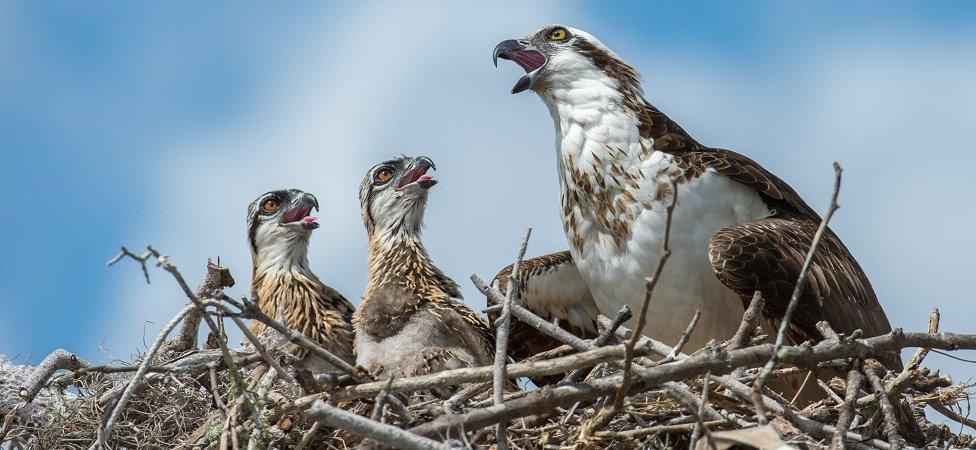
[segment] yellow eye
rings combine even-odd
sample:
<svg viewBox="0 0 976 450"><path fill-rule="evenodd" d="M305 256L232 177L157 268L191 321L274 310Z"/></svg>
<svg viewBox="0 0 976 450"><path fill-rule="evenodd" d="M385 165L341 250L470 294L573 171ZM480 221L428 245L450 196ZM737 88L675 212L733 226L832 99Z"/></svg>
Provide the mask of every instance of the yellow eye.
<svg viewBox="0 0 976 450"><path fill-rule="evenodd" d="M279 202L273 199L268 199L263 203L262 208L265 212L270 213L274 213L278 211L279 207Z"/></svg>
<svg viewBox="0 0 976 450"><path fill-rule="evenodd" d="M376 180L384 183L390 180L393 176L393 171L387 168L383 168L376 172L375 177Z"/></svg>
<svg viewBox="0 0 976 450"><path fill-rule="evenodd" d="M554 41L561 41L567 39L569 35L568 31L564 28L556 28L551 31L548 36L548 39Z"/></svg>

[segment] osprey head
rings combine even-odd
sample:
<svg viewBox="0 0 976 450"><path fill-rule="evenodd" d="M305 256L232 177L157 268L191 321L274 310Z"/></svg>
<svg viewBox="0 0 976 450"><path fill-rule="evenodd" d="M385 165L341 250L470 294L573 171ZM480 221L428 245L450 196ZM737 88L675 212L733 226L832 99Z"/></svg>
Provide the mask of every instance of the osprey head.
<svg viewBox="0 0 976 450"><path fill-rule="evenodd" d="M561 25L550 25L520 39L505 40L496 45L493 54L493 60L496 66L498 58L511 60L520 65L526 72L516 83L512 90L513 94L529 89L539 92L551 87L569 83L576 80L598 77L606 77L620 84L639 85L639 75L634 68L624 61L592 35L584 31Z"/></svg>
<svg viewBox="0 0 976 450"><path fill-rule="evenodd" d="M319 205L314 195L295 189L286 189L273 191L263 194L250 204L247 217L249 242L255 255L267 252L287 254L291 254L295 245L307 246L308 238L312 231L319 226L315 217L311 215L313 208L318 211Z"/></svg>
<svg viewBox="0 0 976 450"><path fill-rule="evenodd" d="M427 173L431 169L437 169L431 159L425 156L413 157L404 156L377 164L367 172L360 186L360 197L362 213L368 234L372 237L375 232L394 234L401 232L412 234L419 232L425 208L428 190L436 184L437 180Z"/></svg>

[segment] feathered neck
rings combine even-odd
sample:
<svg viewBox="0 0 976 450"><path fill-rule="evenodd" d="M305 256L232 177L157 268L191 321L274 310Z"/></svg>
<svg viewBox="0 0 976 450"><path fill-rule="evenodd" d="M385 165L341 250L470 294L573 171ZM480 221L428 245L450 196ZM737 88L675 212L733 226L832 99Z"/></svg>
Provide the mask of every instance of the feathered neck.
<svg viewBox="0 0 976 450"><path fill-rule="evenodd" d="M653 193L641 188L647 177L655 177L670 170L671 162L663 153L654 151L655 137L645 131L646 111L657 111L644 99L636 73L628 64L612 66L616 72L606 70L593 64L588 59L572 66L578 68L573 72L556 74L556 80L551 80L538 93L550 111L557 134L556 146L562 201L563 224L571 245L579 256L588 252L585 242L605 242L619 249L629 237L633 222L642 208L654 201Z"/></svg>
<svg viewBox="0 0 976 450"><path fill-rule="evenodd" d="M274 242L264 245L259 248L252 248L252 272L255 277L260 274L288 272L298 274L310 274L307 254L310 234L302 233L282 237Z"/></svg>
<svg viewBox="0 0 976 450"><path fill-rule="evenodd" d="M364 302L370 298L370 293L381 290L394 289L424 298L440 297L445 295L459 297L457 285L435 266L421 240L415 233L399 233L393 234L381 233L371 236L369 245L368 268L368 284Z"/></svg>
<svg viewBox="0 0 976 450"><path fill-rule="evenodd" d="M275 318L280 308L291 308L294 301L303 299L295 295L298 291L305 292L305 300L312 301L321 291L324 285L309 267L307 255L308 236L296 236L294 242L283 242L267 246L252 252L253 260L252 294L257 297L261 310Z"/></svg>

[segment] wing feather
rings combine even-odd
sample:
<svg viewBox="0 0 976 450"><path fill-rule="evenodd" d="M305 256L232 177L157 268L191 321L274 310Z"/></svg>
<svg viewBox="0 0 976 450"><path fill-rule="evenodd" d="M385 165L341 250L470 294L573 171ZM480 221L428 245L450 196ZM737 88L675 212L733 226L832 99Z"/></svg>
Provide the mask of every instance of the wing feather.
<svg viewBox="0 0 976 450"><path fill-rule="evenodd" d="M717 277L747 303L755 291L760 291L766 302L764 316L777 326L788 305L806 255L819 223L799 214L738 223L720 230L714 234L709 243L709 259ZM828 228L815 255L791 323L790 341L796 343L808 340L819 341L821 337L815 327L817 322L825 320L839 333L849 333L859 328L868 336L876 336L891 331L890 325L868 279L859 265L837 236ZM883 362L891 369L901 370L900 358L893 354L885 357Z"/></svg>

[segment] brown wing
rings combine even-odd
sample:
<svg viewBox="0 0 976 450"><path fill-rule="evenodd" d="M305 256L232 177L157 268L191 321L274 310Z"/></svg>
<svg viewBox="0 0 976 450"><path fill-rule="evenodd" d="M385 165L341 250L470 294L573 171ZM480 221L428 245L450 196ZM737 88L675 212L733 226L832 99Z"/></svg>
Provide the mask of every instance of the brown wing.
<svg viewBox="0 0 976 450"><path fill-rule="evenodd" d="M354 341L355 333L352 321L353 306L345 297L330 287L321 285L319 292L314 292L314 286L310 287L308 294L313 297L307 302L299 302L300 307L286 313L286 321L289 326L296 329L309 338L348 363L354 363L355 359L354 348ZM300 357L305 357L309 354L305 348L295 345L292 350Z"/></svg>
<svg viewBox="0 0 976 450"><path fill-rule="evenodd" d="M708 148L699 150L680 153L674 155L682 169L685 178L693 178L698 176L704 171L710 169L755 190L769 207L774 211L774 216L791 212L806 216L811 219L819 219L818 213L809 206L790 185L765 169L759 164L747 157L732 151L723 149Z"/></svg>
<svg viewBox="0 0 976 450"><path fill-rule="evenodd" d="M709 259L719 279L748 303L755 291L761 291L766 303L763 315L774 324L778 324L784 314L819 222L800 215L783 216L739 223L722 229L714 234L709 244ZM789 338L794 343L810 340L819 341L821 337L815 326L818 321L825 320L839 333L849 333L859 328L868 336L875 336L889 332L891 327L867 277L854 258L836 235L828 229L824 235L812 262L797 309L793 316ZM884 364L894 370L901 370L901 360L896 354L883 357Z"/></svg>
<svg viewBox="0 0 976 450"><path fill-rule="evenodd" d="M545 319L558 324L564 329L585 338L596 337L595 319L599 313L591 295L574 264L568 250L522 261L519 274L517 302L528 310ZM563 344L521 321L515 319L511 324L508 348L510 356L518 362L539 353L557 348ZM491 284L503 293L507 292L509 279L513 266L509 265L498 273ZM562 377L543 377L532 380L538 385L549 384L560 381ZM493 325L499 316L499 312L490 312L488 316ZM496 303L488 298L488 307Z"/></svg>
<svg viewBox="0 0 976 450"><path fill-rule="evenodd" d="M710 260L720 280L742 297L744 303L748 303L755 290L761 291L766 300L765 316L775 323L782 317L788 304L802 264L821 217L785 182L749 158L729 150L705 147L696 141L676 123L656 108L645 101L637 105L640 136L654 140L653 149L670 154L678 161L684 179L700 176L703 171L711 169L755 190L771 210L772 218L736 224L718 231L711 240L709 247ZM798 309L791 323L793 341L821 339L814 325L820 320L827 320L836 331L848 333L859 328L871 337L890 331L890 325L864 272L837 236L828 230L815 256ZM883 361L891 368L901 368L900 358L894 354Z"/></svg>
<svg viewBox="0 0 976 450"><path fill-rule="evenodd" d="M637 113L639 125L639 135L644 138L653 140L653 149L673 155L680 164L684 178L694 178L701 175L702 170L711 169L756 190L771 207L784 210L790 210L814 218L820 218L788 184L749 158L730 150L707 147L699 143L676 122L645 100L641 95L629 96L630 108Z"/></svg>

